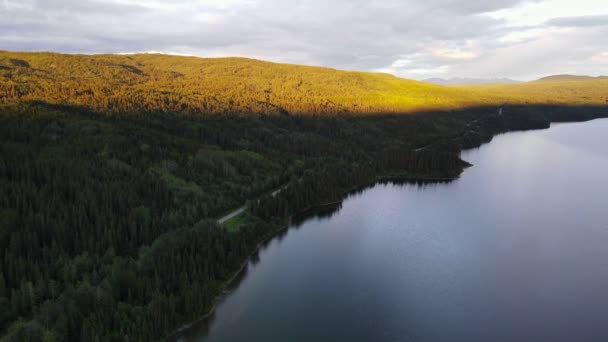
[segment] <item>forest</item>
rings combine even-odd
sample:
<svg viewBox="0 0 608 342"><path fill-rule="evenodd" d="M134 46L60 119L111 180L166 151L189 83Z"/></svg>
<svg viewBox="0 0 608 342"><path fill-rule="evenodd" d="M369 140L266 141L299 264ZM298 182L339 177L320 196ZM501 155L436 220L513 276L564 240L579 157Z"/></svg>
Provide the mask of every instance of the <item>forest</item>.
<svg viewBox="0 0 608 342"><path fill-rule="evenodd" d="M415 113L424 111L453 110L484 106L499 106L506 103L524 105L607 105L608 78L559 78L519 84L446 87L399 78L388 74L343 71L326 68L273 63L243 58L200 58L147 54L125 55L69 55L50 53L20 53L0 51L0 103L18 103L22 101L43 101L50 104L80 106L111 115L125 114L169 113L177 116L196 117L215 115L239 116L263 115L298 115Z"/></svg>
<svg viewBox="0 0 608 342"><path fill-rule="evenodd" d="M524 85L531 88L545 87L547 93L482 88L475 90L428 85L387 75L344 72L329 69L282 65L250 60L219 59L213 60L155 55L121 56L76 56L49 54L0 53L0 334L2 341L145 341L163 339L178 328L207 314L226 282L260 243L284 229L289 217L317 205L340 200L345 193L388 176L405 180L455 180L468 165L459 158L460 151L487 142L496 134L512 130L547 128L552 121L576 121L608 116L600 80L585 81ZM247 203L247 212L232 226L218 225L217 218ZM559 102L568 100L575 104L566 106Z"/></svg>

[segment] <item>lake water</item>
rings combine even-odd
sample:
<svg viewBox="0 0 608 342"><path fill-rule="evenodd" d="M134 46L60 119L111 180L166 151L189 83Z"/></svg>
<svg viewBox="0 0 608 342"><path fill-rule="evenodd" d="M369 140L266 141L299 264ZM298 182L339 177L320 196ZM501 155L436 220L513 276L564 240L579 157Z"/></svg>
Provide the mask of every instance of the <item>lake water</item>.
<svg viewBox="0 0 608 342"><path fill-rule="evenodd" d="M452 183L421 186L411 185L378 185L346 198L341 208L330 216L310 218L292 227L282 236L271 241L250 264L241 281L219 306L213 318L189 331L181 339L185 341L547 341L608 341L608 119L582 123L553 125L549 130L512 133L499 136L481 148L464 152L462 157L476 166L466 170L460 179Z"/></svg>

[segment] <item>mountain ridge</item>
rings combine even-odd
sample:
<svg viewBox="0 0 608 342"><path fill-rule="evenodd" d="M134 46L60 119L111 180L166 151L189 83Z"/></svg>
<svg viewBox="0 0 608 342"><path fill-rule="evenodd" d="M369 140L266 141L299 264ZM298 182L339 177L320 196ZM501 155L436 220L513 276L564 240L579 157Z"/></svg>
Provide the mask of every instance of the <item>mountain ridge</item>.
<svg viewBox="0 0 608 342"><path fill-rule="evenodd" d="M596 76L598 77L584 75L562 74L559 74L555 75L551 75L540 78L535 81L537 81L541 82L556 81L580 81L595 80L599 80L608 79L608 76Z"/></svg>
<svg viewBox="0 0 608 342"><path fill-rule="evenodd" d="M174 56L154 54L116 55L70 55L51 53L24 53L2 52L0 56L0 102L11 103L23 100L42 100L54 103L78 105L111 112L140 111L161 111L179 113L208 113L212 114L243 113L253 114L277 112L296 114L413 112L428 109L452 109L477 103L476 94L400 78L393 75L276 63L244 58L207 58Z"/></svg>
<svg viewBox="0 0 608 342"><path fill-rule="evenodd" d="M100 113L165 113L189 116L220 115L357 115L459 110L473 107L530 104L542 105L553 104L605 105L605 96L608 82L605 78L579 79L575 82L548 81L506 84L485 84L444 86L401 78L390 74L339 70L330 68L277 63L241 57L209 58L155 54L103 55L75 55L52 53L0 52L0 104L11 104L27 101L38 101L66 106L84 107Z"/></svg>

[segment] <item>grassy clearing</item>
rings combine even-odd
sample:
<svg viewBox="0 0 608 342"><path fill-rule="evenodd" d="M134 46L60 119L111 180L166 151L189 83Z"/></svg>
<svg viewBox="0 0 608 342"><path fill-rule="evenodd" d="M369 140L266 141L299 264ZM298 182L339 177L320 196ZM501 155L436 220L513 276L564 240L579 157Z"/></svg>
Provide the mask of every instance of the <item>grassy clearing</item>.
<svg viewBox="0 0 608 342"><path fill-rule="evenodd" d="M234 233L239 231L241 226L245 223L246 219L246 215L245 213L241 213L225 222L222 226L229 232Z"/></svg>

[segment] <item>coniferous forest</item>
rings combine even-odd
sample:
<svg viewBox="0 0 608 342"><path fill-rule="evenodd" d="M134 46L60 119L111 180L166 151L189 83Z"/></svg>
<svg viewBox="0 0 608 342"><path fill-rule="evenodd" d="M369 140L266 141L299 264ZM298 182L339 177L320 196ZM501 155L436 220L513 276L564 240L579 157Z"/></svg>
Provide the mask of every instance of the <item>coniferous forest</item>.
<svg viewBox="0 0 608 342"><path fill-rule="evenodd" d="M589 95L596 100L568 107L548 101L500 103L500 96L516 98L517 89L506 95L466 92L468 97L453 108L400 115L404 101L387 95L386 107L373 107L382 96L356 97L372 84L380 91L389 85L373 76L296 69L303 76L314 74L312 81L291 79L289 67L278 65L268 74L285 76L286 80L272 80L272 90L251 86L259 80L249 74L240 80L231 73L240 63L222 60L222 71L201 69L197 61L179 60L180 71L168 72L171 56L139 57L158 60L142 62L139 69L130 64L115 66L113 60L127 57L88 57L4 54L0 62L0 230L0 336L7 341L145 341L162 339L183 325L207 314L224 286L260 242L283 230L289 217L313 206L339 200L346 192L387 177L409 180L447 180L456 178L468 165L459 158L459 151L488 142L495 134L511 130L547 128L551 121L574 121L608 116L608 110L600 105L600 95ZM217 218L247 203L247 209L236 224L217 224ZM579 83L551 87L551 94L570 93L567 89L604 89ZM247 62L243 70L262 73L260 84L267 86L262 62ZM204 85L186 75L188 66L210 78ZM462 91L436 86L444 93L457 98ZM450 100L446 95L437 96L432 104ZM316 80L328 77L341 79L333 83ZM386 92L398 94L398 87ZM473 97L493 100L477 101Z"/></svg>

